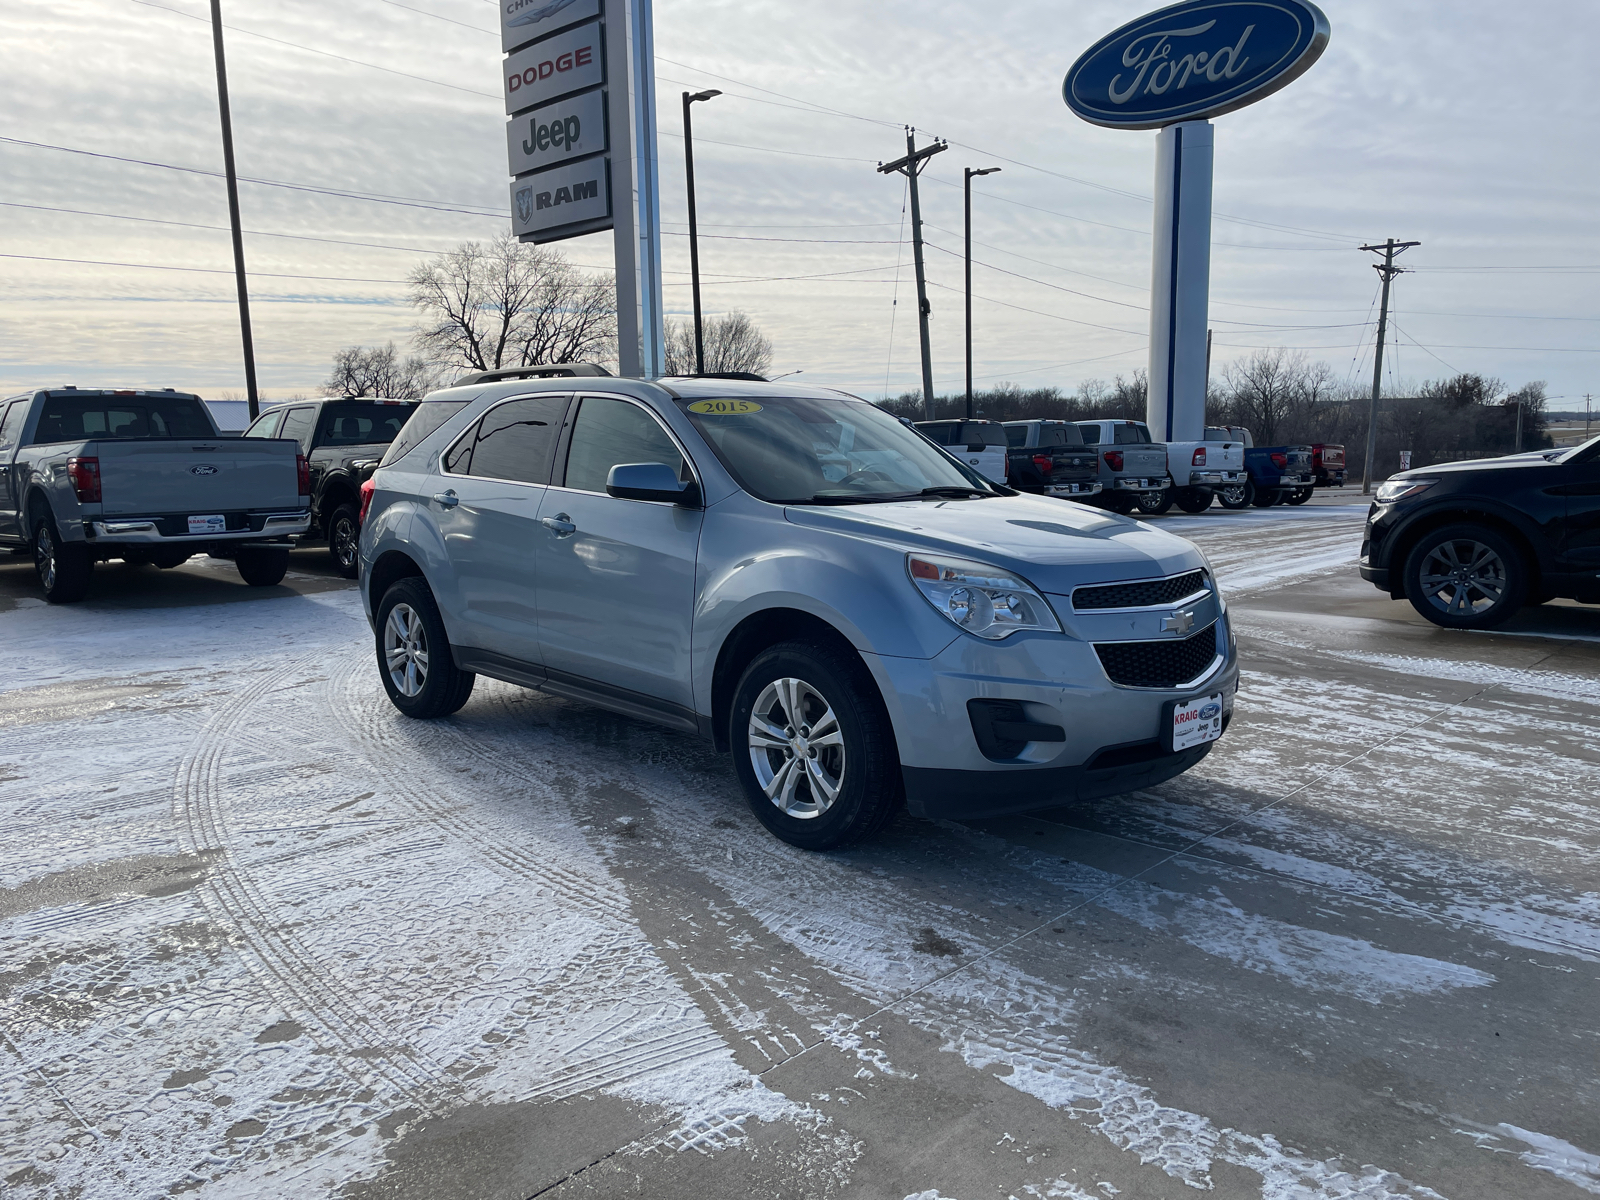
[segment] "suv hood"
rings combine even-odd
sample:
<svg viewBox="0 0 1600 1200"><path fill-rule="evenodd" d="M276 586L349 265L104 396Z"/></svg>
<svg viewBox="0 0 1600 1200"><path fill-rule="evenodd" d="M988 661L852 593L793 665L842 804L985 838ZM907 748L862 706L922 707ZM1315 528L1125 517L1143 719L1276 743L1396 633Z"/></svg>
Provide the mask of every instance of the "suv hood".
<svg viewBox="0 0 1600 1200"><path fill-rule="evenodd" d="M912 501L831 507L799 505L786 508L786 519L797 525L873 540L901 551L921 550L982 561L1011 570L1045 592L1067 596L1077 586L1125 580L1157 578L1204 566L1206 560L1192 543L1134 520L1082 505L1026 495L977 500Z"/></svg>

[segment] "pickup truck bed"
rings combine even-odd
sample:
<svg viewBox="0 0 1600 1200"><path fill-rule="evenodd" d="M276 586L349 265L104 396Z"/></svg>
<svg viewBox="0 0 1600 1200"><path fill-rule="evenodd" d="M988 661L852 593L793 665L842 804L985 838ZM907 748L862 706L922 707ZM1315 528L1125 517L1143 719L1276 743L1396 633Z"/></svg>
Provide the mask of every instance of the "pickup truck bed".
<svg viewBox="0 0 1600 1200"><path fill-rule="evenodd" d="M263 585L278 583L286 569L289 538L307 530L308 472L294 442L221 437L203 401L189 393L63 389L15 397L0 403L0 544L32 549L46 597L55 604L80 599L86 594L94 562L115 559L172 568L197 553L234 559L247 583Z"/></svg>

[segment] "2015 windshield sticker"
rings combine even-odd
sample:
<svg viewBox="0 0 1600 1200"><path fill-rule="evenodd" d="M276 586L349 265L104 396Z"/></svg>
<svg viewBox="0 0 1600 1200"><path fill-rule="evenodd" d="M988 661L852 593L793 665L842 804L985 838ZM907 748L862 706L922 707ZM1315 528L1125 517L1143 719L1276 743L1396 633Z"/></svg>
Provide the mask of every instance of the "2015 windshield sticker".
<svg viewBox="0 0 1600 1200"><path fill-rule="evenodd" d="M702 400L688 405L688 412L703 415L745 415L762 411L763 406L756 402L744 400Z"/></svg>

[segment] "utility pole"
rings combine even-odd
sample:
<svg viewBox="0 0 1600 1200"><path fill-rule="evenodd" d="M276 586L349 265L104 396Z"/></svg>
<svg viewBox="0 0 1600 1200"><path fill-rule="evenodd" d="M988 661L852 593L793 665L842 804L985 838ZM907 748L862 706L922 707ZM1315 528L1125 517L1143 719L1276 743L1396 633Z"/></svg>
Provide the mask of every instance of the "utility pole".
<svg viewBox="0 0 1600 1200"><path fill-rule="evenodd" d="M918 292L920 336L925 418L931 420L935 417L929 324L931 309L927 298L918 181L918 177L926 162L934 155L948 149L948 145L939 139L920 151L915 148L915 129L908 126L906 130L907 155L888 164L880 163L877 169L879 173L902 173L908 178L911 208L915 271Z"/></svg>
<svg viewBox="0 0 1600 1200"><path fill-rule="evenodd" d="M1420 245L1419 241L1397 242L1390 236L1383 245L1367 245L1360 247L1363 251L1384 253L1384 263L1373 265L1380 275L1382 282L1380 312L1363 475L1363 495L1370 495L1374 468L1381 385L1381 376L1391 281L1405 269L1394 266L1394 258L1406 249Z"/></svg>
<svg viewBox="0 0 1600 1200"><path fill-rule="evenodd" d="M697 93L683 92L682 98L686 167L689 239L694 329L695 361L694 370L696 375L703 375L705 370L701 295L698 252L697 217L694 166L692 142L691 104L698 101L705 101L722 94L720 90L710 89Z"/></svg>
<svg viewBox="0 0 1600 1200"><path fill-rule="evenodd" d="M260 411L243 244L231 121L231 115L226 72L220 0L210 0L227 193L229 204L249 416L253 422L258 416Z"/></svg>
<svg viewBox="0 0 1600 1200"><path fill-rule="evenodd" d="M971 178L1001 172L1001 167L982 169L964 168L964 249L965 295L965 416L969 421L973 418L972 355L972 299L971 284L972 238Z"/></svg>

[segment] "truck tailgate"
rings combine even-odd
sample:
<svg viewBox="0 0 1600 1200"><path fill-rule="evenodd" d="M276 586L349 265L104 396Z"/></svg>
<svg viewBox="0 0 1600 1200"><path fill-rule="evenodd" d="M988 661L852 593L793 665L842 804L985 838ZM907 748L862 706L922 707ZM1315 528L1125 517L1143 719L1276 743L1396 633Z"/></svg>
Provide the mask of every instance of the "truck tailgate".
<svg viewBox="0 0 1600 1200"><path fill-rule="evenodd" d="M1119 475L1148 476L1164 476L1168 474L1167 452L1165 444L1126 444L1100 448L1103 450L1113 449L1123 452L1124 466Z"/></svg>
<svg viewBox="0 0 1600 1200"><path fill-rule="evenodd" d="M173 439L107 440L91 444L99 460L104 516L179 514L199 515L242 511L297 510L306 503L299 493L297 462L299 447L295 441L251 438L221 438L213 440Z"/></svg>

